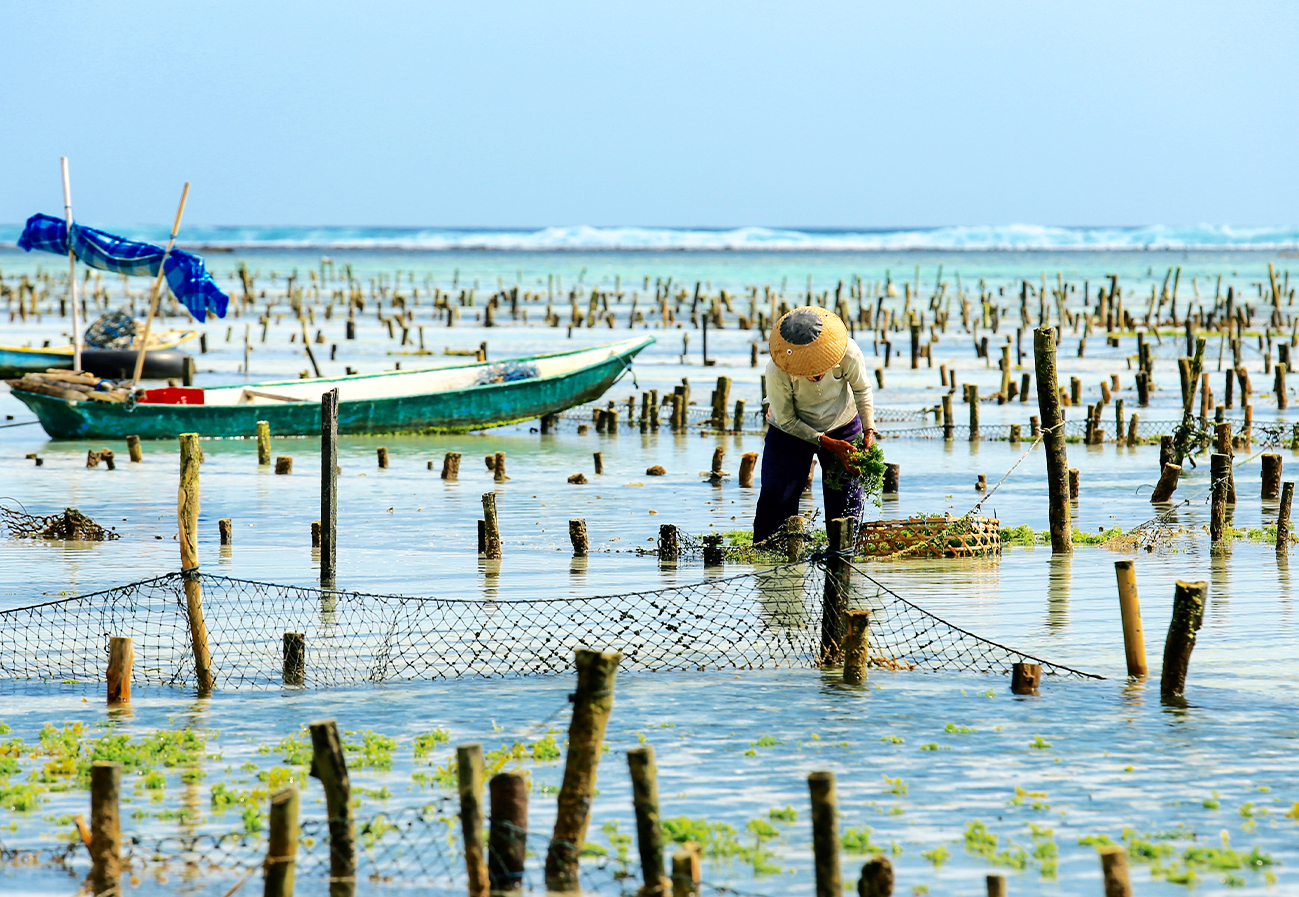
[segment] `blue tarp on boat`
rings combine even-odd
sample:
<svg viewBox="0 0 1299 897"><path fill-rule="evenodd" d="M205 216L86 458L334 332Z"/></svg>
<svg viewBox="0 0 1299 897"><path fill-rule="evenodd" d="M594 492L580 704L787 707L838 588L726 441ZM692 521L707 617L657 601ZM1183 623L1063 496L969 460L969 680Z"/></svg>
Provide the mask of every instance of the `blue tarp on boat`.
<svg viewBox="0 0 1299 897"><path fill-rule="evenodd" d="M92 228L73 224L70 242L65 220L37 213L28 219L17 245L27 251L37 249L66 256L70 248L80 261L94 268L129 275L156 275L165 250L152 244L132 241ZM202 258L175 248L166 257L165 270L166 280L176 298L185 305L200 323L209 311L224 319L229 301L206 270Z"/></svg>

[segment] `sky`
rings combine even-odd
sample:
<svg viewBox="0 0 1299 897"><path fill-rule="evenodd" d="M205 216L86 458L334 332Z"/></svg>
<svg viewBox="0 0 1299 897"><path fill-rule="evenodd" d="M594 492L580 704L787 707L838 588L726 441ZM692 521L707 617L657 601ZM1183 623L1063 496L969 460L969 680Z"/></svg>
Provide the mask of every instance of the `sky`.
<svg viewBox="0 0 1299 897"><path fill-rule="evenodd" d="M185 220L199 224L521 227L556 225L887 227L993 224L1299 224L1299 4L1291 2L925 2L709 2L343 2L336 0L0 4L0 32L8 36L1 59L0 223L19 223L36 210L61 214L59 156L69 156L76 218L98 226L170 223L184 181L193 182Z"/></svg>

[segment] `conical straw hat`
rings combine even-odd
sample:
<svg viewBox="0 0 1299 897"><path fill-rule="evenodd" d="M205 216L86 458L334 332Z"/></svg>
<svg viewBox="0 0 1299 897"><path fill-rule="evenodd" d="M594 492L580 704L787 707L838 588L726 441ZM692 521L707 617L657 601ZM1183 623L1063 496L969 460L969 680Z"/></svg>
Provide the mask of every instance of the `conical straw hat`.
<svg viewBox="0 0 1299 897"><path fill-rule="evenodd" d="M795 308L783 316L771 330L769 342L770 356L779 368L792 376L808 377L823 374L833 368L842 360L847 348L848 332L842 320L828 309L812 306Z"/></svg>

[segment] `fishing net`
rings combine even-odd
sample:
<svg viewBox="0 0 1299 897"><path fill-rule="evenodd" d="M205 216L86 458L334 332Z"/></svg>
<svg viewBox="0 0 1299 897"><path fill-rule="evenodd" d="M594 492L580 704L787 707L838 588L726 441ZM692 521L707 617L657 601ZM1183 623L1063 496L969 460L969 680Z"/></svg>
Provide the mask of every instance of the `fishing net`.
<svg viewBox="0 0 1299 897"><path fill-rule="evenodd" d="M73 508L67 508L62 513L45 516L32 515L22 511L0 506L0 526L15 538L34 538L71 541L95 541L116 540L121 537L115 530L103 527Z"/></svg>
<svg viewBox="0 0 1299 897"><path fill-rule="evenodd" d="M416 680L553 675L568 672L575 648L616 649L624 653L623 669L643 672L810 667L823 655L823 631L844 609L868 609L870 656L880 667L1006 673L1016 661L1038 662L1048 674L1087 676L967 632L909 602L858 567L828 586L824 553L804 562L650 591L592 597L513 601L424 598L273 584L196 573L218 688L278 688L295 673L310 687ZM105 673L110 636L134 639L136 681L184 687L195 683L184 575L174 573L96 593L0 612L0 678L99 682ZM286 633L301 634L303 662L286 672Z"/></svg>
<svg viewBox="0 0 1299 897"><path fill-rule="evenodd" d="M137 330L135 321L126 311L117 310L102 314L88 326L84 333L83 339L84 345L92 348L119 349L127 349L133 346Z"/></svg>

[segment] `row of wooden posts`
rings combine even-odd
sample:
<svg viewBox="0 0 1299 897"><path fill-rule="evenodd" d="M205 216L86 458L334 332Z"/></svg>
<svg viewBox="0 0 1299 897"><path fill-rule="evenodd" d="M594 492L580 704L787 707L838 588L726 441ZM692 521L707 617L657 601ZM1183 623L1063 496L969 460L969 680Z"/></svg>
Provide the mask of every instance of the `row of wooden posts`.
<svg viewBox="0 0 1299 897"><path fill-rule="evenodd" d="M580 893L579 860L591 816L597 770L613 702L614 679L622 654L582 649L576 652L577 682L555 822L543 869L548 893ZM522 894L527 853L529 783L525 772L501 772L485 782L482 744L472 743L456 747L456 764L468 897ZM641 746L627 751L643 884L641 897L690 897L701 892L700 847L687 843L672 855L668 871L653 747ZM336 721L329 719L309 724L312 744L311 775L321 781L327 810L330 858L329 897L354 897L358 868L351 788L345 753ZM86 843L92 859L90 886L95 895L119 894L123 869L120 798L122 763L96 760L91 769L91 825ZM819 770L808 775L817 897L843 897L835 775ZM269 834L262 872L265 897L293 897L299 839L299 791L289 786L270 797ZM887 897L893 893L894 875L888 858L875 855L861 870L857 892L864 897ZM1131 895L1123 848L1102 850L1101 861L1106 895ZM1035 694L1041 668L1017 664L1012 689L1021 694ZM1002 875L988 875L988 894L1005 896L1007 882ZM850 636L845 681L853 658L865 657ZM861 618L848 618L850 632ZM489 803L484 814L483 795L486 790Z"/></svg>

